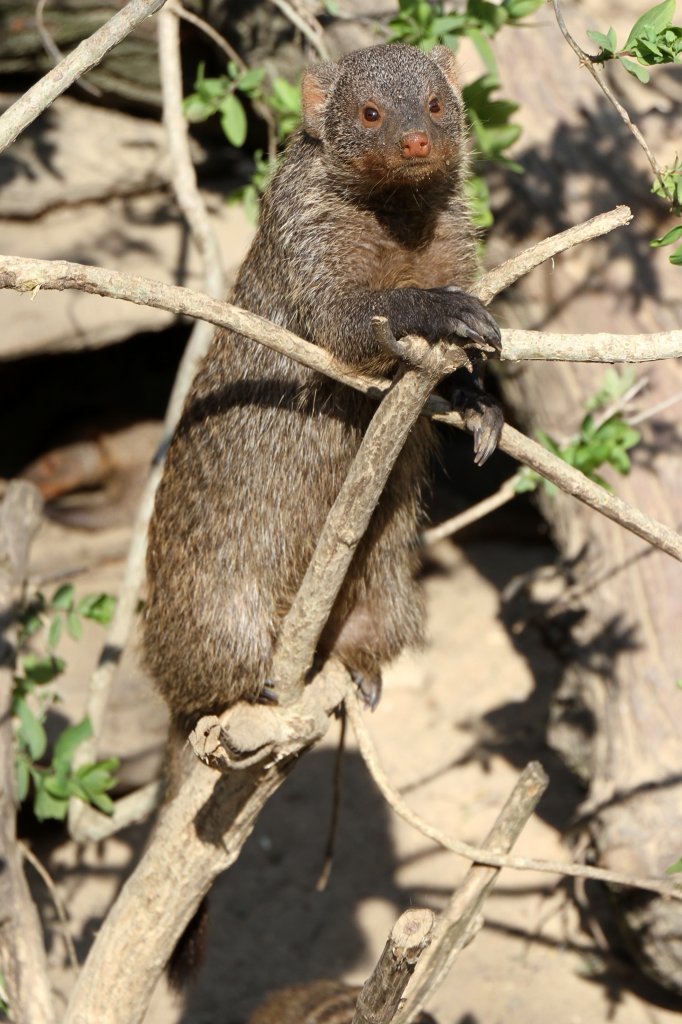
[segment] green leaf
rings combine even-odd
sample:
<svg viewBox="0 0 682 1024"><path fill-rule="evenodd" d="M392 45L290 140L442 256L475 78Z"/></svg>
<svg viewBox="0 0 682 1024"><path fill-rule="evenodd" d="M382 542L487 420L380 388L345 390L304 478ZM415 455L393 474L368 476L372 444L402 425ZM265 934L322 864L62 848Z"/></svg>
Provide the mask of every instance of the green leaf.
<svg viewBox="0 0 682 1024"><path fill-rule="evenodd" d="M671 24L676 5L676 0L663 0L663 2L652 7L638 18L631 30L623 49L627 52L645 30L649 30L658 35Z"/></svg>
<svg viewBox="0 0 682 1024"><path fill-rule="evenodd" d="M236 95L230 92L222 101L220 105L221 126L229 142L238 149L243 146L246 139L248 125L245 111L243 105Z"/></svg>
<svg viewBox="0 0 682 1024"><path fill-rule="evenodd" d="M488 38L484 33L477 29L468 29L467 34L474 44L485 66L487 72L492 75L498 76L498 67L496 59Z"/></svg>
<svg viewBox="0 0 682 1024"><path fill-rule="evenodd" d="M489 34L493 35L509 20L510 14L508 8L508 1L501 5L490 3L485 0L469 0L467 7L467 14L471 17L478 19L482 27L487 29Z"/></svg>
<svg viewBox="0 0 682 1024"><path fill-rule="evenodd" d="M647 69L627 58L620 56L617 58L624 68L641 82L645 84L650 81L650 74Z"/></svg>
<svg viewBox="0 0 682 1024"><path fill-rule="evenodd" d="M282 77L278 77L273 80L271 101L276 110L283 113L290 112L298 114L301 102L301 93L300 86L292 83Z"/></svg>
<svg viewBox="0 0 682 1024"><path fill-rule="evenodd" d="M34 684L41 685L51 682L64 671L65 665L64 660L54 655L39 657L32 652L23 656L20 663L25 676Z"/></svg>
<svg viewBox="0 0 682 1024"><path fill-rule="evenodd" d="M187 96L183 102L183 111L185 116L190 123L200 123L206 120L214 114L218 108L217 102L208 102L202 98L196 93Z"/></svg>
<svg viewBox="0 0 682 1024"><path fill-rule="evenodd" d="M682 245L668 258L670 263L676 266L682 266Z"/></svg>
<svg viewBox="0 0 682 1024"><path fill-rule="evenodd" d="M526 467L524 467L517 473L517 477L514 486L516 493L529 493L536 490L541 479L537 472Z"/></svg>
<svg viewBox="0 0 682 1024"><path fill-rule="evenodd" d="M57 647L62 634L63 620L61 615L57 615L53 620L50 627L48 635L48 647L53 649Z"/></svg>
<svg viewBox="0 0 682 1024"><path fill-rule="evenodd" d="M111 789L116 783L115 773L119 767L119 761L115 757L99 762L84 766L77 771L76 777L90 796Z"/></svg>
<svg viewBox="0 0 682 1024"><path fill-rule="evenodd" d="M504 5L508 12L510 17L515 20L525 17L539 9L543 4L545 0L506 0Z"/></svg>
<svg viewBox="0 0 682 1024"><path fill-rule="evenodd" d="M238 80L237 85L239 90L247 94L251 95L258 90L262 83L265 75L265 69L261 67L248 69Z"/></svg>
<svg viewBox="0 0 682 1024"><path fill-rule="evenodd" d="M68 778L61 774L52 774L46 773L43 780L44 787L51 796L63 800L68 799L70 792L70 788L68 784Z"/></svg>
<svg viewBox="0 0 682 1024"><path fill-rule="evenodd" d="M15 765L17 798L19 803L22 803L28 795L30 782L30 773L28 764L24 756L18 756Z"/></svg>
<svg viewBox="0 0 682 1024"><path fill-rule="evenodd" d="M47 737L43 726L22 697L14 698L13 705L13 712L19 720L20 725L18 732L19 739L28 750L32 759L37 762L44 754L47 747Z"/></svg>
<svg viewBox="0 0 682 1024"><path fill-rule="evenodd" d="M68 727L64 729L55 743L53 757L53 764L60 762L66 766L70 766L75 751L79 745L92 735L92 727L89 719L85 718L81 722Z"/></svg>
<svg viewBox="0 0 682 1024"><path fill-rule="evenodd" d="M114 801L105 793L99 793L90 795L90 802L101 811L109 816L113 814L115 807Z"/></svg>
<svg viewBox="0 0 682 1024"><path fill-rule="evenodd" d="M95 593L86 596L77 604L76 611L87 619L93 620L103 625L108 625L112 620L117 604L117 597L106 593Z"/></svg>
<svg viewBox="0 0 682 1024"><path fill-rule="evenodd" d="M328 14L332 17L338 17L339 13L339 6L336 0L322 0L324 8Z"/></svg>
<svg viewBox="0 0 682 1024"><path fill-rule="evenodd" d="M30 607L21 615L21 641L25 641L36 635L44 627L44 619L38 610L34 607Z"/></svg>
<svg viewBox="0 0 682 1024"><path fill-rule="evenodd" d="M587 35L605 52L610 54L614 53L616 48L615 43L615 32L613 37L604 34L595 30L587 30ZM613 29L609 29L610 33L613 33Z"/></svg>
<svg viewBox="0 0 682 1024"><path fill-rule="evenodd" d="M672 244L682 237L682 224L676 226L671 229L663 236L650 242L650 247L655 248Z"/></svg>
<svg viewBox="0 0 682 1024"><path fill-rule="evenodd" d="M72 639L77 641L81 639L83 635L83 622L79 615L75 611L70 611L67 615L66 623L68 632Z"/></svg>
<svg viewBox="0 0 682 1024"><path fill-rule="evenodd" d="M61 799L52 795L49 791L46 784L46 780L42 778L37 781L34 776L34 784L36 788L33 807L34 813L37 819L41 821L48 819L65 820L68 808L68 798Z"/></svg>
<svg viewBox="0 0 682 1024"><path fill-rule="evenodd" d="M678 861L671 865L666 869L666 874L670 875L682 872L682 857Z"/></svg>
<svg viewBox="0 0 682 1024"><path fill-rule="evenodd" d="M74 601L74 594L75 592L73 584L68 583L63 585L57 589L50 602L52 608L58 609L64 611L68 611L72 609Z"/></svg>

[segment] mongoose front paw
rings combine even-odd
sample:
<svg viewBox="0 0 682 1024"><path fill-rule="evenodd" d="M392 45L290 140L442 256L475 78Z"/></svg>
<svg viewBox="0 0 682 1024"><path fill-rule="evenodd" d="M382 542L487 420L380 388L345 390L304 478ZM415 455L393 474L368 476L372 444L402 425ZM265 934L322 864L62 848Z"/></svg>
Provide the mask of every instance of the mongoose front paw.
<svg viewBox="0 0 682 1024"><path fill-rule="evenodd" d="M501 336L499 328L490 313L477 298L453 286L425 289L410 288L400 289L392 292L388 317L393 334L399 338L409 334L421 335L431 342L447 339L463 339L478 346L484 346L489 352L499 352L501 348Z"/></svg>
<svg viewBox="0 0 682 1024"><path fill-rule="evenodd" d="M428 290L430 295L437 294L441 300L445 300L449 320L456 325L453 332L457 337L463 337L490 347L496 352L501 352L501 332L493 317L478 298L454 286L446 286L445 288Z"/></svg>

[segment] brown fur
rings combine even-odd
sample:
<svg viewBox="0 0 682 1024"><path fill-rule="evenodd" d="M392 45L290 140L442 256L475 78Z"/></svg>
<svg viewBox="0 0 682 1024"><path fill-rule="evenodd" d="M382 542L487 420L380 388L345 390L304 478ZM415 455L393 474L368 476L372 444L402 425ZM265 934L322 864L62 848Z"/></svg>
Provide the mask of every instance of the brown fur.
<svg viewBox="0 0 682 1024"><path fill-rule="evenodd" d="M356 1002L361 989L335 980L320 980L303 984L283 988L269 995L248 1020L248 1024L351 1024ZM422 1012L415 1020L415 1024L435 1024L434 1018Z"/></svg>
<svg viewBox="0 0 682 1024"><path fill-rule="evenodd" d="M150 530L144 646L146 662L181 728L208 710L218 712L239 699L257 699L266 681L277 630L300 584L322 526L375 409L374 402L238 335L219 331L191 392L170 450ZM378 350L370 328L371 315L394 310L409 321L427 289L470 286L475 269L474 236L460 194L465 160L461 100L455 88L451 53L440 46L429 57L408 46L383 46L353 53L339 63L312 67L304 80L304 126L294 137L264 199L260 227L239 276L232 301L320 344L359 369L389 373L393 361ZM430 424L420 421L398 461L350 569L321 642L320 654L338 653L353 672L373 676L406 645L419 643L422 633L422 601L415 580L415 545L423 482L433 441ZM426 158L403 159L400 140L416 130L429 132L430 150ZM360 105L369 101L382 108L380 127L361 123ZM437 93L443 109L437 118L428 114L429 97Z"/></svg>

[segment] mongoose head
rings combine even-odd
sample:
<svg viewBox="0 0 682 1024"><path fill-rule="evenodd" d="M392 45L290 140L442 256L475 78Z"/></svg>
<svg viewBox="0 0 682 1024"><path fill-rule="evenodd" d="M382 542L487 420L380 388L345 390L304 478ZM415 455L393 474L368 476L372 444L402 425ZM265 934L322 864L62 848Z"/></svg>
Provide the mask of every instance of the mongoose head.
<svg viewBox="0 0 682 1024"><path fill-rule="evenodd" d="M465 130L462 99L457 83L454 55L446 46L437 46L427 54L412 46L393 44L366 48L350 54L337 63L326 63L313 66L305 74L302 85L304 132L321 143L326 164L345 186L362 192L396 188L405 185L418 188L437 178L459 181L464 161Z"/></svg>

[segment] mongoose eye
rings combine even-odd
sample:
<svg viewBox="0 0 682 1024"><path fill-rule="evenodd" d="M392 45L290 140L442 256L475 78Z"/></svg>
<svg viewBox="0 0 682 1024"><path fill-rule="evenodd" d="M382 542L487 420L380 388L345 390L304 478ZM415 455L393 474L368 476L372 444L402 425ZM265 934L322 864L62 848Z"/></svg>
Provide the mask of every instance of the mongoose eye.
<svg viewBox="0 0 682 1024"><path fill-rule="evenodd" d="M365 122L370 123L377 123L381 118L380 111L374 106L370 104L366 104L362 109L362 117Z"/></svg>
<svg viewBox="0 0 682 1024"><path fill-rule="evenodd" d="M429 112L432 114L440 114L442 111L442 105L440 101L437 97L434 96L429 99L428 106Z"/></svg>

